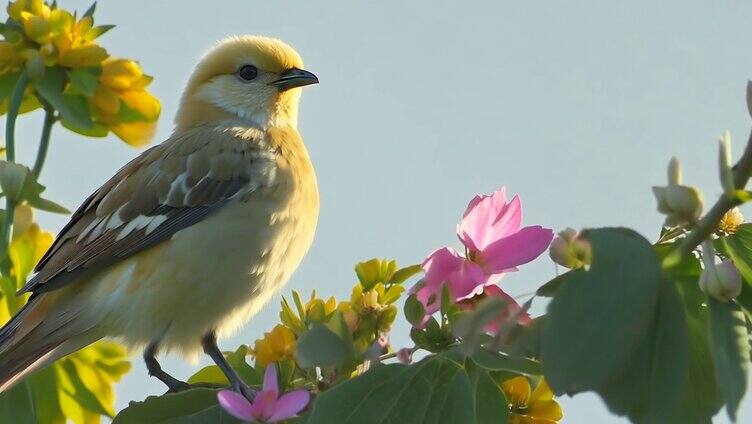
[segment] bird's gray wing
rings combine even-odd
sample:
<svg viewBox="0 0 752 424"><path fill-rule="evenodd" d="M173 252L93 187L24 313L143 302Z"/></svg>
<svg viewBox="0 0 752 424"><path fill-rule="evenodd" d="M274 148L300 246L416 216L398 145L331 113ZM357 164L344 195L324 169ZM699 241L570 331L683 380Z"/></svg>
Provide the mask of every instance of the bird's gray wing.
<svg viewBox="0 0 752 424"><path fill-rule="evenodd" d="M196 129L169 139L165 142L146 151L126 165L83 203L37 265L35 276L19 291L38 293L54 290L64 286L87 274L109 266L169 238L177 232L202 220L234 199L273 184L276 168L275 153L265 144L263 133L256 130L208 127Z"/></svg>

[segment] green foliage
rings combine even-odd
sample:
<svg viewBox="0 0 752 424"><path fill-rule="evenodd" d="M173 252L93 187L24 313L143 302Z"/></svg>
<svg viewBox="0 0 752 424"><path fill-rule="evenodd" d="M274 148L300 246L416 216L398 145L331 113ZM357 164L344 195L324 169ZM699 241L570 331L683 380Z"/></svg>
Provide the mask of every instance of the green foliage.
<svg viewBox="0 0 752 424"><path fill-rule="evenodd" d="M349 344L333 331L321 324L315 324L312 328L301 335L298 340L296 354L297 363L303 368L316 367L336 366L341 364L351 356L352 349L351 344Z"/></svg>
<svg viewBox="0 0 752 424"><path fill-rule="evenodd" d="M558 393L574 393L585 390L597 390L609 382L615 374L625 370L631 356L648 334L662 279L659 261L649 242L633 231L620 228L588 230L583 236L591 243L593 251L593 262L590 270L578 269L568 273L568 279L559 289L549 307L549 313L542 340L542 357L551 387Z"/></svg>
<svg viewBox="0 0 752 424"><path fill-rule="evenodd" d="M113 420L113 424L197 424L214 423L231 424L240 422L222 409L218 404L216 390L205 388L207 389L194 389L175 394L168 394L161 396L151 396L141 402L131 402L129 406L118 414Z"/></svg>
<svg viewBox="0 0 752 424"><path fill-rule="evenodd" d="M750 344L744 314L738 306L732 303L723 303L714 299L709 299L708 304L710 312L710 320L711 350L714 359L717 378L722 382L721 389L726 400L727 410L730 418L736 420L736 412L747 388L747 376L750 359Z"/></svg>
<svg viewBox="0 0 752 424"><path fill-rule="evenodd" d="M343 383L325 392L319 396L309 417L303 421L307 424L330 423L351 423L366 424L389 423L507 423L509 413L504 395L498 384L490 374L492 370L476 364L456 349L438 354L431 355L417 363L409 366L394 364L377 366L358 377Z"/></svg>
<svg viewBox="0 0 752 424"><path fill-rule="evenodd" d="M249 353L249 347L246 345L241 345L233 352L224 352L225 356L228 362L243 380L246 384L253 385L260 385L262 382L262 375L254 368L247 363L246 359ZM229 381L223 372L215 365L211 365L203 368L191 376L187 382L190 384L215 384L221 386L225 386L229 385Z"/></svg>

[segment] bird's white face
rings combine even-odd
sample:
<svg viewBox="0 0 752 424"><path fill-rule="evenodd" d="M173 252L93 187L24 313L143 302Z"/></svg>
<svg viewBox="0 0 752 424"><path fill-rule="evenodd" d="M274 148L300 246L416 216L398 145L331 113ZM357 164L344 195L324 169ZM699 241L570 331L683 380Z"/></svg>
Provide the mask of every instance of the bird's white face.
<svg viewBox="0 0 752 424"><path fill-rule="evenodd" d="M205 110L207 105L216 108L229 115L262 127L285 125L297 126L297 106L301 92L300 87L319 82L315 75L302 69L302 61L296 52L290 47L278 40L262 37L239 37L223 41L204 57L194 73L184 96L182 107L188 109L198 109L202 107L194 101L201 101ZM195 112L210 115L212 111L204 110ZM201 116L197 115L195 119L202 122Z"/></svg>

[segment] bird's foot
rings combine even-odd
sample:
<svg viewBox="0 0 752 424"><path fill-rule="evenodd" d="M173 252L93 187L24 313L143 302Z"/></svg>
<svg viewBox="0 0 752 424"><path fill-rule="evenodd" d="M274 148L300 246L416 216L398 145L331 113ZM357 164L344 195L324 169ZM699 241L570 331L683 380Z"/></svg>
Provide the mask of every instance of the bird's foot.
<svg viewBox="0 0 752 424"><path fill-rule="evenodd" d="M257 394L257 391L251 388L247 385L243 383L232 384L232 390L242 395L250 401L254 400Z"/></svg>
<svg viewBox="0 0 752 424"><path fill-rule="evenodd" d="M183 381L176 380L168 382L170 383L164 382L168 387L167 393L171 394L174 393L179 393L195 387Z"/></svg>

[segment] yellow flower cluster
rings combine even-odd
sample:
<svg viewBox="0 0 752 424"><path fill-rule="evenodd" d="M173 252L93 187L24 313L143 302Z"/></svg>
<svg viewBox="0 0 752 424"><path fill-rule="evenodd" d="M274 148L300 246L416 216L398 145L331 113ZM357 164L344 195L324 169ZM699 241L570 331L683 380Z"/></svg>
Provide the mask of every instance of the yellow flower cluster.
<svg viewBox="0 0 752 424"><path fill-rule="evenodd" d="M560 405L553 399L554 395L545 379L541 379L536 388L532 390L530 382L526 377L518 376L505 381L500 385L510 405L511 418L509 424L554 424L560 420L563 416Z"/></svg>
<svg viewBox="0 0 752 424"><path fill-rule="evenodd" d="M396 302L404 291L403 282L416 272L416 267L409 267L398 271L396 262L379 259L374 259L358 264L355 269L359 282L354 286L349 300L338 302L333 296L326 299L319 298L314 290L309 298L305 303L297 291L292 292L292 303L283 297L281 304L280 323L271 332L265 333L263 338L255 341L254 347L251 351L258 365L294 359L295 348L297 338L317 324L339 328L348 327L344 330L350 333L347 337L356 355L364 353L383 333L388 332L397 315Z"/></svg>
<svg viewBox="0 0 752 424"><path fill-rule="evenodd" d="M124 59L115 59L102 47L96 43L96 39L113 27L108 25L94 26L93 7L79 19L73 14L54 5L50 6L42 0L19 0L10 3L7 9L9 18L2 31L5 40L0 41L0 77L5 85L13 86L23 70L32 79L32 86L41 82L48 73L67 76L62 90L63 100L71 101L71 105L84 108L79 115L89 115L90 121L84 126L75 122L66 122L66 115L62 116L64 126L82 134L92 136L104 136L110 131L129 144L139 146L148 142L153 136L160 111L160 102L145 89L152 79L144 73L135 61ZM38 108L44 103L35 97L33 88L29 86L21 109L22 113ZM6 91L0 111L4 113L7 107L8 88ZM48 72L52 69L63 69L64 73ZM76 97L83 97L85 101L69 100Z"/></svg>
<svg viewBox="0 0 752 424"><path fill-rule="evenodd" d="M19 37L14 49L26 61L41 59L45 66L59 65L66 67L96 66L109 56L105 49L93 42L105 30L100 27L93 27L93 16L85 16L78 20L69 12L62 9L50 7L41 0L19 0L9 4L7 11L11 19L21 24L26 40Z"/></svg>
<svg viewBox="0 0 752 424"><path fill-rule="evenodd" d="M263 338L256 340L251 353L256 358L256 365L260 365L265 366L270 363L288 359L294 359L295 345L295 334L289 329L283 325L279 324L273 328L271 332L266 332Z"/></svg>
<svg viewBox="0 0 752 424"><path fill-rule="evenodd" d="M156 123L161 111L161 104L153 95L146 91L146 86L151 82L153 78L143 73L139 65L132 60L109 58L102 63L102 71L97 89L90 100L94 117L96 121L104 125L123 140L132 145L143 145L153 137L156 127Z"/></svg>

